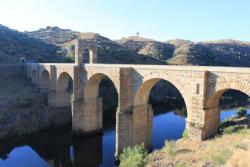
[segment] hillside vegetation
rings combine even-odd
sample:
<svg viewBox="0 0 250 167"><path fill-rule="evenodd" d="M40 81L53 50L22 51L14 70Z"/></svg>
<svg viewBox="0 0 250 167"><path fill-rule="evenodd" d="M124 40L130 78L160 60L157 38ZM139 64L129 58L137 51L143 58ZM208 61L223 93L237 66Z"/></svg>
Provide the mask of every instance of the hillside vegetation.
<svg viewBox="0 0 250 167"><path fill-rule="evenodd" d="M21 57L26 57L29 61L34 62L62 62L63 60L63 55L66 53L63 53L60 47L44 42L39 39L36 39L28 36L27 34L10 29L9 28L2 25L0 25L0 63L8 64L13 63L19 63Z"/></svg>
<svg viewBox="0 0 250 167"><path fill-rule="evenodd" d="M37 30L39 31L25 32L31 37L41 39L42 41L60 46L66 50L69 56L73 57L74 55L74 48L71 42L70 41L76 37L80 38L82 40L87 44L85 45L95 46L97 47L98 55L98 62L101 63L111 63L128 64L132 63L133 64L163 64L162 62L152 58L148 56L143 56L145 57L140 56L135 52L107 38L100 35L100 34L88 32L86 33L82 33L74 31L67 29L61 29L57 27L47 27L45 28Z"/></svg>
<svg viewBox="0 0 250 167"><path fill-rule="evenodd" d="M137 36L126 37L119 40L112 40L99 34L90 32L84 33L68 29L64 29L57 27L49 27L51 26L34 31L22 33L8 28L0 24L0 63L9 63L18 62L20 57L25 57L29 60L37 62L74 62L74 48L69 41L77 37L85 41L89 45L98 47L98 56L99 63L114 63L153 64L187 65L223 66L250 67L250 43L228 39L216 41L193 42L191 41L178 39L166 41L164 42ZM70 59L65 60L66 54Z"/></svg>
<svg viewBox="0 0 250 167"><path fill-rule="evenodd" d="M194 65L217 66L237 66L235 67L243 66L247 67L250 66L250 43L232 40L224 40L214 41L200 42L196 43L191 41L183 40L172 40L164 42L161 42L141 37L133 36L116 41L127 48L135 51L140 54L153 57L167 64L176 65Z"/></svg>

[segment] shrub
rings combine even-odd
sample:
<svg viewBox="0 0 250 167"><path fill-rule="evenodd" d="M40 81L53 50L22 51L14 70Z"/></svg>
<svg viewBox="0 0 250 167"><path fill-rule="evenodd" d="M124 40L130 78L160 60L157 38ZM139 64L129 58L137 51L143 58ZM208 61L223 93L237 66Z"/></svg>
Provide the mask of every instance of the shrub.
<svg viewBox="0 0 250 167"><path fill-rule="evenodd" d="M238 142L235 146L235 148L237 148L242 149L247 151L248 149L248 145L247 144L242 142Z"/></svg>
<svg viewBox="0 0 250 167"><path fill-rule="evenodd" d="M230 118L226 118L221 124L221 128L224 128L229 126L234 125L234 123L233 118L235 117L228 117Z"/></svg>
<svg viewBox="0 0 250 167"><path fill-rule="evenodd" d="M226 163L229 158L232 154L232 152L230 150L226 149L221 151L220 151L214 154L214 156L213 154L211 158L213 166L219 166Z"/></svg>
<svg viewBox="0 0 250 167"><path fill-rule="evenodd" d="M66 63L72 63L76 60L75 59L74 55L71 55L66 57L64 59L65 64Z"/></svg>
<svg viewBox="0 0 250 167"><path fill-rule="evenodd" d="M236 125L238 126L234 125L236 126L229 126L223 129L223 134L227 134L238 133L243 134L247 132L247 127L243 125Z"/></svg>
<svg viewBox="0 0 250 167"><path fill-rule="evenodd" d="M180 162L176 164L175 167L187 167L189 166L185 164L187 163L185 163Z"/></svg>
<svg viewBox="0 0 250 167"><path fill-rule="evenodd" d="M145 150L144 144L140 145L136 145L133 147L129 147L125 148L119 157L120 163L119 167L142 167L146 164L147 160L147 158L148 152L146 148Z"/></svg>
<svg viewBox="0 0 250 167"><path fill-rule="evenodd" d="M188 131L186 127L182 134L182 138L184 139L188 139Z"/></svg>
<svg viewBox="0 0 250 167"><path fill-rule="evenodd" d="M176 155L176 150L177 152L176 148L176 144L174 140L169 140L171 141L166 141L165 143L165 147L164 148L170 156L172 156Z"/></svg>
<svg viewBox="0 0 250 167"><path fill-rule="evenodd" d="M229 126L223 129L223 134L233 134L231 133L235 132L235 127L233 126Z"/></svg>
<svg viewBox="0 0 250 167"><path fill-rule="evenodd" d="M239 107L236 112L239 117L245 116L247 112L246 108L242 107Z"/></svg>

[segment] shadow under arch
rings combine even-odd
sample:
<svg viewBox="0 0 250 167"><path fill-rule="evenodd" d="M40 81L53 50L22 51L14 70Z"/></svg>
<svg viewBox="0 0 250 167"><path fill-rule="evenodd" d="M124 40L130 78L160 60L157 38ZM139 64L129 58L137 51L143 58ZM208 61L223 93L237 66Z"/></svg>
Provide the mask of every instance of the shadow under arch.
<svg viewBox="0 0 250 167"><path fill-rule="evenodd" d="M50 75L48 71L47 70L43 70L41 73L40 86L42 92L45 92L49 90L50 86Z"/></svg>
<svg viewBox="0 0 250 167"><path fill-rule="evenodd" d="M184 104L187 109L187 105L185 96L182 91L179 87L168 80L163 78L153 78L143 82L137 90L135 96L134 100L133 119L133 131L133 144L139 144L144 143L146 147L151 148L152 148L152 133L153 125L154 109L152 108L152 104L150 104L150 95L153 89L158 83L162 82L166 82L168 85L169 89L175 89L182 99ZM180 138L185 127L185 124L182 130L181 128L180 136ZM188 116L188 112L184 114L186 115L187 114Z"/></svg>
<svg viewBox="0 0 250 167"><path fill-rule="evenodd" d="M242 87L242 85L238 84L233 84L236 86L228 86L222 87L221 85L220 89L216 90L211 96L210 95L207 101L207 108L208 112L206 114L205 119L207 120L207 124L206 124L202 135L205 136L211 137L218 133L220 126L221 120L220 115L221 117L221 109L223 109L221 105L222 97L226 97L231 95L226 93L232 92L237 95L233 99L232 96L229 98L232 98L231 102L234 101L234 102L238 99L243 96L247 101L250 96L250 92L246 89L244 89L248 87ZM237 105L231 105L231 108L240 107L239 104L235 104Z"/></svg>
<svg viewBox="0 0 250 167"><path fill-rule="evenodd" d="M100 115L103 125L101 125L105 128L109 128L114 127L116 110L118 106L118 94L117 89L114 83L114 81L106 75L102 73L96 73L89 78L85 88L84 95L85 102L86 101L95 101L100 104L96 105L101 105L99 109L100 110L102 110L102 114Z"/></svg>
<svg viewBox="0 0 250 167"><path fill-rule="evenodd" d="M152 88L158 84L160 82L165 82L169 85L170 89L171 87L175 89L176 91L182 98L187 109L188 104L188 100L187 102L185 95L178 86L174 84L170 81L165 79L159 78L152 78L142 83L136 92L134 102L134 106L137 106L146 105L150 103L150 94L152 90Z"/></svg>
<svg viewBox="0 0 250 167"><path fill-rule="evenodd" d="M73 81L72 77L66 72L64 72L60 74L57 80L57 82L56 86L58 99L57 103L59 103L59 106L68 107L72 106L71 105L71 96L73 92Z"/></svg>
<svg viewBox="0 0 250 167"><path fill-rule="evenodd" d="M106 75L102 73L97 73L93 75L89 78L85 89L84 96L85 99L98 98L99 96L100 83L104 80L106 79L107 80L111 81L113 87L115 87L115 90L118 95L117 90L118 90L114 83L114 81Z"/></svg>
<svg viewBox="0 0 250 167"><path fill-rule="evenodd" d="M225 89L221 89L217 91L211 96L210 96L208 100L207 105L209 108L218 107L220 104L220 100L223 95L224 94L229 91L236 91L241 93L249 97L250 97L250 92L243 90L242 90L238 88L223 88Z"/></svg>

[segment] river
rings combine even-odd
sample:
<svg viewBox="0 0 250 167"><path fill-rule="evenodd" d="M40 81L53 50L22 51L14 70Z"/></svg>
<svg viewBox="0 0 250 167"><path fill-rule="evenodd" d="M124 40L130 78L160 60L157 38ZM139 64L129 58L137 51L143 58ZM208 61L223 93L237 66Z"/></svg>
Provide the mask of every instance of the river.
<svg viewBox="0 0 250 167"><path fill-rule="evenodd" d="M24 138L17 138L13 140L0 142L0 167L98 167L110 167L115 166L114 156L115 146L115 130L114 126L109 126L103 130L103 134L88 137L73 139L71 137L70 131L71 131L70 127L59 129L55 131L52 130L48 131L42 131ZM160 149L164 144L164 140L177 139L181 138L185 125L185 118L172 111L169 111L164 113L160 112L162 114L156 114L153 119L153 128L152 145L153 149ZM221 112L221 120L236 114L235 113L235 109L228 109ZM250 110L248 110L248 114L250 114Z"/></svg>

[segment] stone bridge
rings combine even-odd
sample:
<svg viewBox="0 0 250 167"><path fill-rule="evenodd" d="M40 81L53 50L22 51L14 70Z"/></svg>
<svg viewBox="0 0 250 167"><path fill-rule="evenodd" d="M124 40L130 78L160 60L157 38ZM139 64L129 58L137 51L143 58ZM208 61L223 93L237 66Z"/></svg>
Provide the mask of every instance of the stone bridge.
<svg viewBox="0 0 250 167"><path fill-rule="evenodd" d="M149 95L152 87L160 80L164 80L168 81L176 87L182 96L185 102L187 110L186 127L188 131L188 137L192 140L203 140L217 133L218 128L220 124L220 114L219 101L222 94L229 89L238 90L250 96L250 68L220 67L186 66L150 65L92 64L97 60L95 51L90 51L90 64L83 64L81 56L76 56L76 62L71 64L46 64L40 63L26 64L26 68L27 74L35 85L43 92L48 92L48 104L52 107L63 107L72 106L72 129L75 134L90 134L102 130L102 100L99 96L99 83L106 77L112 81L118 93L118 106L116 114L116 153L119 153L124 147L142 143L149 147L151 146L153 111L149 101ZM76 55L80 49L76 47ZM71 86L73 92L69 91Z"/></svg>

